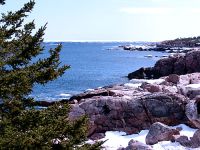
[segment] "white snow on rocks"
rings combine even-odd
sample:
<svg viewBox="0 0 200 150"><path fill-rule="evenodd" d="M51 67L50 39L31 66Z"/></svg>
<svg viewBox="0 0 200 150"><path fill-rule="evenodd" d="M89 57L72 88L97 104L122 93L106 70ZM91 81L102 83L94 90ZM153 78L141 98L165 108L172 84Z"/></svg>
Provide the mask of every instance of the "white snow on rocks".
<svg viewBox="0 0 200 150"><path fill-rule="evenodd" d="M131 88L137 88L141 86L141 83L127 83L123 85L126 87Z"/></svg>
<svg viewBox="0 0 200 150"><path fill-rule="evenodd" d="M151 79L153 80L145 79L132 79L131 81L130 79L130 83L132 83L137 84L135 83L139 84L137 83L143 83L156 84L160 84L164 82L166 80L162 79Z"/></svg>
<svg viewBox="0 0 200 150"><path fill-rule="evenodd" d="M132 139L143 143L146 144L145 141L146 135L148 134L149 130L143 130L138 134L126 135L126 133L125 132L113 131L108 131L104 134L106 135L105 138L101 139L103 141L107 141L102 145L104 146L104 150L116 150L121 147L125 147L124 148L128 146L128 142ZM198 150L184 147L179 144L180 143L175 142L173 143L169 141L163 141L151 146L155 150ZM183 129L180 131L180 135L184 135L190 137L192 137L194 133L197 129L194 129L187 126L183 124L181 124L177 126L172 126L175 128L179 127ZM92 143L92 140L89 140L88 143Z"/></svg>
<svg viewBox="0 0 200 150"><path fill-rule="evenodd" d="M185 86L186 90L200 90L200 84L190 84Z"/></svg>

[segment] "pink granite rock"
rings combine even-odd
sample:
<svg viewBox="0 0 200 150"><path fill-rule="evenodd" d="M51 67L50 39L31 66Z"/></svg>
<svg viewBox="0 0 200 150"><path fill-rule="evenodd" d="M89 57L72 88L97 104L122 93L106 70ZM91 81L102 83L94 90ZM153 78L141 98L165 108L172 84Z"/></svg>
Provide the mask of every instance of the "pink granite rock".
<svg viewBox="0 0 200 150"><path fill-rule="evenodd" d="M170 141L174 138L173 135L178 135L180 134L178 130L176 129L174 129L166 125L159 122L157 122L153 124L152 125L149 130L149 132L146 137L146 144L151 145L155 144L161 141Z"/></svg>

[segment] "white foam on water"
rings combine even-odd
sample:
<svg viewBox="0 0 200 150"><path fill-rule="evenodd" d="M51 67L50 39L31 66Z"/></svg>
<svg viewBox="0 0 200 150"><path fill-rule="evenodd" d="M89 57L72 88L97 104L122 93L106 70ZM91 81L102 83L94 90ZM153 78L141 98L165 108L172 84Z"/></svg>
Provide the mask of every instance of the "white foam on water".
<svg viewBox="0 0 200 150"><path fill-rule="evenodd" d="M151 58L154 56L152 55L146 55L143 57Z"/></svg>

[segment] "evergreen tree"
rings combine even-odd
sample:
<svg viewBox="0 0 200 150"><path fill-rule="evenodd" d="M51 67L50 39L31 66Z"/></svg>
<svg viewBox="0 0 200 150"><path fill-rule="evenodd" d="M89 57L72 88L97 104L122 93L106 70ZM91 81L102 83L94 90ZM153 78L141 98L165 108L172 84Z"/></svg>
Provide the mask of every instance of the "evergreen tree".
<svg viewBox="0 0 200 150"><path fill-rule="evenodd" d="M35 31L35 25L34 21L28 23L24 23L24 19L27 17L27 13L31 12L34 6L35 2L31 0L23 6L20 10L13 12L11 11L4 13L0 19L0 102L0 149L75 149L98 149L100 145L99 143L92 145L83 144L83 142L86 138L87 126L87 121L86 117L83 117L78 120L72 122L68 120L69 106L70 105L57 103L55 105L43 110L38 110L31 107L34 100L28 97L32 89L35 84L44 84L62 75L69 66L59 66L60 62L59 55L61 49L61 45L59 45L54 49L50 49L50 57L33 62L32 59L38 56L44 49L42 45L44 32L46 28L46 25ZM4 5L6 0L0 0L0 5Z"/></svg>
<svg viewBox="0 0 200 150"><path fill-rule="evenodd" d="M5 0L0 0L0 4L3 4L1 5L5 4Z"/></svg>

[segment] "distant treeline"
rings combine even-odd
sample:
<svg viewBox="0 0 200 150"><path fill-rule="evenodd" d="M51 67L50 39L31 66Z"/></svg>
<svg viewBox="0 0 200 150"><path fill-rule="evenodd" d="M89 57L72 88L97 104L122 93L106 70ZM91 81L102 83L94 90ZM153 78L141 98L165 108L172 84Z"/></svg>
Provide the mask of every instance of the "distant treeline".
<svg viewBox="0 0 200 150"><path fill-rule="evenodd" d="M162 42L157 45L159 47L199 47L200 45L200 36L196 37L182 38L178 38L174 40L167 40Z"/></svg>

